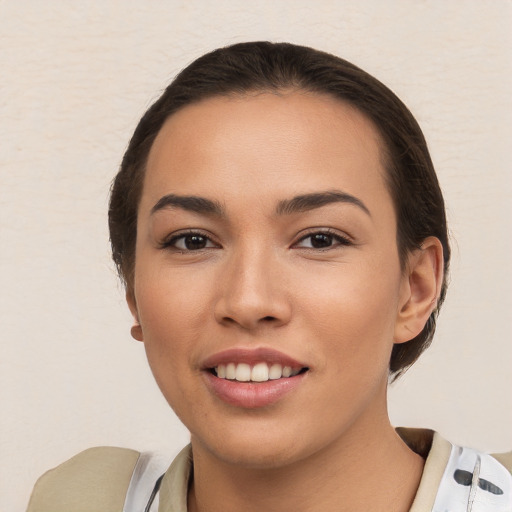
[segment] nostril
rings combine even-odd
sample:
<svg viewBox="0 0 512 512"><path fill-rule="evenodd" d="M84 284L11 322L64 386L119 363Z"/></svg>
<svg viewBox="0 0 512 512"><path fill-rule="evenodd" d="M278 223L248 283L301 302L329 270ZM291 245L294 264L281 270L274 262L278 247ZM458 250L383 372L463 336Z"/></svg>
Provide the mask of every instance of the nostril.
<svg viewBox="0 0 512 512"><path fill-rule="evenodd" d="M268 322L277 320L276 319L276 318L272 316L266 316L261 320Z"/></svg>

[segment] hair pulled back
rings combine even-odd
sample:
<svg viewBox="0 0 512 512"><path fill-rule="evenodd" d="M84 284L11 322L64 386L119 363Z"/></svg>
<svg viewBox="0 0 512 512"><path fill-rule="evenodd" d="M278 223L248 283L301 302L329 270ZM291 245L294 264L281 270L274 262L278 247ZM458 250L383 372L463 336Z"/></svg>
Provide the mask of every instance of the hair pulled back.
<svg viewBox="0 0 512 512"><path fill-rule="evenodd" d="M437 314L446 294L448 269L450 254L443 198L423 134L412 114L393 92L376 79L356 66L336 56L310 48L286 43L248 42L217 49L197 59L179 73L157 101L144 114L134 132L112 186L109 210L109 225L113 259L129 294L133 292L138 208L142 192L145 168L151 146L166 120L180 108L210 97L226 95L242 95L257 91L276 92L293 89L325 94L351 104L373 122L383 141L382 153L387 175L387 184L393 201L397 219L397 243L401 265L403 269L409 252L421 247L422 241L430 236L438 237L443 247L445 272L439 301L421 333L410 341L394 346L390 362L390 375L396 378L415 362L421 353L430 345L435 329Z"/></svg>

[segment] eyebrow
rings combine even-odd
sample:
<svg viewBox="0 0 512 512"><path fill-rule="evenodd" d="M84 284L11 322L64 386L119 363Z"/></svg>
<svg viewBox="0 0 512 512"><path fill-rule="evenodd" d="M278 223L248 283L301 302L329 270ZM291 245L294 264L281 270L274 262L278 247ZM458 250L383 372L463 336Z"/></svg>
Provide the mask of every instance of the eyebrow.
<svg viewBox="0 0 512 512"><path fill-rule="evenodd" d="M370 216L370 211L362 201L353 195L337 190L311 193L297 196L290 199L279 201L276 210L276 214L280 216L303 212L322 207L329 204L336 203L348 203L356 206ZM185 196L173 194L167 194L158 200L151 210L151 214L166 208L178 208L200 214L221 217L225 216L225 211L221 204L217 201L198 196Z"/></svg>
<svg viewBox="0 0 512 512"><path fill-rule="evenodd" d="M289 215L315 209L333 203L346 203L355 205L371 217L370 211L362 201L353 195L337 190L331 190L329 191L311 193L297 196L291 199L280 201L276 209L277 215Z"/></svg>
<svg viewBox="0 0 512 512"><path fill-rule="evenodd" d="M222 206L219 202L202 197L196 196L185 196L173 194L167 194L158 200L158 202L151 208L151 214L163 209L170 208L178 208L196 213L205 215L224 216L224 210Z"/></svg>

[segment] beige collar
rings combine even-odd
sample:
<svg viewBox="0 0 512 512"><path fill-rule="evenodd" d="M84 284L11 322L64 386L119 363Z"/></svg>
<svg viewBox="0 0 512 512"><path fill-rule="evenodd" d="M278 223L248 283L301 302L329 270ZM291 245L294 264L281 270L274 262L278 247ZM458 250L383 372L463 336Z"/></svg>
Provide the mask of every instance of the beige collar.
<svg viewBox="0 0 512 512"><path fill-rule="evenodd" d="M452 445L438 434L430 430L424 429L416 429L396 428L398 433L411 449L426 459L422 477L413 503L410 512L429 512L433 510L434 505L438 489L451 453Z"/></svg>

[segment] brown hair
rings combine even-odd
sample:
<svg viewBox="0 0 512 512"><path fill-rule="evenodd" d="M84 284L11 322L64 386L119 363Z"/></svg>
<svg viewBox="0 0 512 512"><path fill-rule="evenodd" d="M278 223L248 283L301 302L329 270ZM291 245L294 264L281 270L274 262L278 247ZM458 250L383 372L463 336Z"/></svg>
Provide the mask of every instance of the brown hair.
<svg viewBox="0 0 512 512"><path fill-rule="evenodd" d="M438 237L443 247L445 272L439 301L421 333L409 342L394 345L390 362L390 374L396 378L415 362L421 353L430 345L435 329L436 319L447 289L447 274L450 254L443 198L423 134L412 114L393 92L376 79L356 66L336 56L310 48L287 43L249 42L218 49L200 57L180 72L160 97L147 111L141 119L131 139L112 187L109 211L109 225L113 259L129 293L133 293L137 212L142 192L146 161L153 142L167 118L184 106L215 96L247 93L254 91L278 92L284 89L294 89L327 94L354 106L374 123L383 140L388 185L397 215L397 243L402 269L410 251L420 247L423 240L430 236Z"/></svg>

